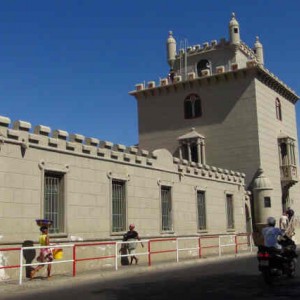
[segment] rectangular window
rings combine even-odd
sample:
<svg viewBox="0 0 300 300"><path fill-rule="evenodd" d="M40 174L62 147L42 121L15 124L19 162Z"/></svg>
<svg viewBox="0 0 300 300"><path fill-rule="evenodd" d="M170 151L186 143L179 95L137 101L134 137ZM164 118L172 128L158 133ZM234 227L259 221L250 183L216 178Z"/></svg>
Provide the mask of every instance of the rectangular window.
<svg viewBox="0 0 300 300"><path fill-rule="evenodd" d="M171 192L171 188L166 186L161 186L161 197L162 217L162 231L171 231L173 230L172 217L172 207Z"/></svg>
<svg viewBox="0 0 300 300"><path fill-rule="evenodd" d="M49 233L60 233L64 232L64 173L46 172L44 179L44 219L48 219L53 221L53 225L49 228Z"/></svg>
<svg viewBox="0 0 300 300"><path fill-rule="evenodd" d="M112 232L121 232L126 230L126 192L125 187L126 189L125 181L116 180L112 180Z"/></svg>
<svg viewBox="0 0 300 300"><path fill-rule="evenodd" d="M227 218L227 229L234 229L234 210L233 195L229 194L226 195L226 200Z"/></svg>
<svg viewBox="0 0 300 300"><path fill-rule="evenodd" d="M198 217L198 230L205 230L206 228L206 211L205 196L205 192L203 191L197 191L197 199Z"/></svg>
<svg viewBox="0 0 300 300"><path fill-rule="evenodd" d="M264 197L264 207L271 207L271 198L269 197Z"/></svg>

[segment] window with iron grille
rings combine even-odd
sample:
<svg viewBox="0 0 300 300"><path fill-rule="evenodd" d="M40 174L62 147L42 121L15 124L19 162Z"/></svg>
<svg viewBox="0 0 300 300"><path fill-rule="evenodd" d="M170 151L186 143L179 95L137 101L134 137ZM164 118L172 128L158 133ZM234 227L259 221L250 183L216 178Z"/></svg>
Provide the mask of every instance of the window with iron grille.
<svg viewBox="0 0 300 300"><path fill-rule="evenodd" d="M163 186L161 186L161 198L162 218L162 231L171 231L173 230L172 215L172 208L171 191L171 187Z"/></svg>
<svg viewBox="0 0 300 300"><path fill-rule="evenodd" d="M198 217L198 229L201 230L205 230L206 228L206 209L205 196L205 192L203 191L197 191L197 199Z"/></svg>
<svg viewBox="0 0 300 300"><path fill-rule="evenodd" d="M233 195L229 194L227 194L226 196L226 200L227 218L227 229L234 229L234 212L233 199Z"/></svg>
<svg viewBox="0 0 300 300"><path fill-rule="evenodd" d="M49 233L60 233L64 232L64 174L62 173L46 172L44 178L44 219L48 219L53 221L53 225L49 229Z"/></svg>
<svg viewBox="0 0 300 300"><path fill-rule="evenodd" d="M112 180L112 232L121 232L126 230L126 189L125 191L126 186L125 181L117 180Z"/></svg>

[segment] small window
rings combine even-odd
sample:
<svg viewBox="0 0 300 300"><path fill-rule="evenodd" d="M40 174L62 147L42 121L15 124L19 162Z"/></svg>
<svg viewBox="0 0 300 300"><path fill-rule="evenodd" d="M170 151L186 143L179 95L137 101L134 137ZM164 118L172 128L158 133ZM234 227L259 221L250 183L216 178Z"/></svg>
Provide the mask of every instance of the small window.
<svg viewBox="0 0 300 300"><path fill-rule="evenodd" d="M185 119L190 119L200 117L202 114L202 110L200 97L196 94L191 94L185 98L184 103L184 115Z"/></svg>
<svg viewBox="0 0 300 300"><path fill-rule="evenodd" d="M277 97L275 102L276 110L276 118L281 121L282 121L282 116L281 103L279 99Z"/></svg>
<svg viewBox="0 0 300 300"><path fill-rule="evenodd" d="M210 68L210 64L208 60L204 59L202 60L200 60L197 65L197 71L198 77L201 77L202 75L202 71L205 70L209 70Z"/></svg>
<svg viewBox="0 0 300 300"><path fill-rule="evenodd" d="M203 191L197 191L197 199L198 217L198 230L205 230L206 228L206 209L205 196L205 192Z"/></svg>
<svg viewBox="0 0 300 300"><path fill-rule="evenodd" d="M271 206L271 198L269 197L264 197L264 207L266 208L270 208Z"/></svg>
<svg viewBox="0 0 300 300"><path fill-rule="evenodd" d="M199 161L199 157L197 144L195 143L191 143L190 147L191 151L191 161L194 162L198 163Z"/></svg>
<svg viewBox="0 0 300 300"><path fill-rule="evenodd" d="M226 197L226 201L227 219L227 229L234 229L234 210L233 195L229 194L227 194Z"/></svg>
<svg viewBox="0 0 300 300"><path fill-rule="evenodd" d="M234 28L234 33L238 33L238 28Z"/></svg>
<svg viewBox="0 0 300 300"><path fill-rule="evenodd" d="M64 233L64 205L65 207L64 200L64 173L59 173L47 171L44 178L44 219L48 219L53 221L53 223L49 230L49 233Z"/></svg>
<svg viewBox="0 0 300 300"><path fill-rule="evenodd" d="M172 208L171 191L171 187L165 186L161 186L161 199L162 219L162 231L171 231L173 230L172 215Z"/></svg>
<svg viewBox="0 0 300 300"><path fill-rule="evenodd" d="M126 186L125 181L117 180L112 180L112 232L122 232L126 230L126 189L125 191Z"/></svg>

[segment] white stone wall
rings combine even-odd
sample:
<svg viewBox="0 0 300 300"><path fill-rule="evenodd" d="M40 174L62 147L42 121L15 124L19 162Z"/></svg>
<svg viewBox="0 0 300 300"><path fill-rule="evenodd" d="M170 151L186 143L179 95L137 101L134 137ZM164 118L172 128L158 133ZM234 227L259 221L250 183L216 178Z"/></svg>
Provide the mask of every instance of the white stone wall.
<svg viewBox="0 0 300 300"><path fill-rule="evenodd" d="M137 101L138 105L139 125L139 143L141 147L151 150L163 146L175 155L179 145L177 138L186 133L193 127L199 133L205 137L206 163L224 168L234 169L248 174L246 181L248 185L259 166L259 151L255 93L253 77L240 74L236 77L229 73L227 79L222 78L217 81L212 77L208 83L204 78L200 85L196 82L190 86L187 82L173 89L171 85L169 90L163 90L152 95L148 93L146 97L140 96ZM183 106L184 100L189 93L196 93L201 97L203 114L201 118L192 119L184 119L184 110ZM155 115L155 122L152 121Z"/></svg>
<svg viewBox="0 0 300 300"><path fill-rule="evenodd" d="M273 188L272 195L272 211L273 215L279 218L282 212L281 197L281 188L278 146L278 137L281 135L286 135L297 140L297 133L296 120L295 105L268 87L258 80L255 80L256 94L258 127L259 127L260 162L266 176L270 179ZM293 201L292 205L298 215L300 211L300 184L298 183L290 189L290 197ZM275 101L277 97L281 101L282 121L278 120L276 117ZM298 175L299 173L299 166L298 143L295 143L295 154L298 166L297 165Z"/></svg>
<svg viewBox="0 0 300 300"><path fill-rule="evenodd" d="M20 243L24 240L37 240L39 234L35 219L43 217L43 183L45 171L56 171L64 173L65 191L65 233L52 237L61 241L74 240L121 239L122 233L114 235L111 231L111 179L121 179L127 181L127 224L135 223L137 229L142 237L165 236L161 231L160 185L172 186L172 204L174 232L171 236L184 235L197 235L196 187L206 190L207 216L208 227L204 234L227 233L226 220L225 191L233 193L236 232L245 232L245 218L244 209L245 203L244 174L228 170L219 169L208 166L181 164L166 150L160 150L149 152L101 141L99 145L88 145L80 140L75 141L68 139L68 134L56 136L54 131L48 136L44 134L32 134L29 128L25 130L19 128L14 130L13 136L8 124L1 124L0 128L2 133L0 156L0 224L3 243L13 242Z"/></svg>

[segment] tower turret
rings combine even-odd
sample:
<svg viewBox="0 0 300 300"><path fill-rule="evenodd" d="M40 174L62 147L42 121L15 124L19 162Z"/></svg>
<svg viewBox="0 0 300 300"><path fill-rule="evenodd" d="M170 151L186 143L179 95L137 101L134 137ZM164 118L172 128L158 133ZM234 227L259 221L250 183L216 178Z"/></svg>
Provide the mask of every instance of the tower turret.
<svg viewBox="0 0 300 300"><path fill-rule="evenodd" d="M259 168L257 174L256 178L254 179L253 186L254 206L255 218L255 222L258 223L265 223L267 217L272 215L271 204L271 198L273 190L273 188L271 182L268 177L266 177L262 168Z"/></svg>
<svg viewBox="0 0 300 300"><path fill-rule="evenodd" d="M171 31L169 31L169 36L167 40L167 54L168 64L169 64L171 69L173 69L174 64L175 60L176 52L176 41L173 36L173 32Z"/></svg>
<svg viewBox="0 0 300 300"><path fill-rule="evenodd" d="M232 13L232 17L230 22L229 23L230 42L230 44L238 45L240 42L240 33L239 24L236 19L235 17L235 13Z"/></svg>
<svg viewBox="0 0 300 300"><path fill-rule="evenodd" d="M256 40L256 41L254 45L256 56L259 64L264 65L264 59L263 50L263 46L259 40L259 38L257 35Z"/></svg>

